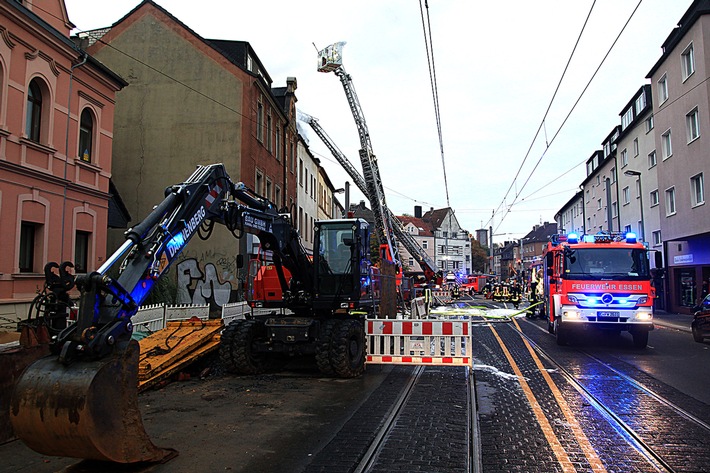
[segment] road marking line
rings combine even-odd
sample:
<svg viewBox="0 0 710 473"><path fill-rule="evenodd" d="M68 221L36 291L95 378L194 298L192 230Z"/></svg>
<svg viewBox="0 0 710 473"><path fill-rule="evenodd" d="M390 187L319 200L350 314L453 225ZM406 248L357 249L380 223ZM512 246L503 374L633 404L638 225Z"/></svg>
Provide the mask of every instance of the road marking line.
<svg viewBox="0 0 710 473"><path fill-rule="evenodd" d="M536 399L517 364L493 326L491 324L490 328L502 349L513 370L518 377L518 380L547 441L552 449L554 454L565 473L571 473L576 471L571 461L560 442L556 436L553 429Z"/></svg>
<svg viewBox="0 0 710 473"><path fill-rule="evenodd" d="M574 433L579 443L581 448L594 472L605 473L607 472L601 460L596 453L588 438L586 436L575 416L553 380L542 364L541 360L526 339L521 337L523 342L530 353L536 365L552 392L558 404L569 424L570 428ZM513 320L516 327L522 334L522 330L517 321Z"/></svg>

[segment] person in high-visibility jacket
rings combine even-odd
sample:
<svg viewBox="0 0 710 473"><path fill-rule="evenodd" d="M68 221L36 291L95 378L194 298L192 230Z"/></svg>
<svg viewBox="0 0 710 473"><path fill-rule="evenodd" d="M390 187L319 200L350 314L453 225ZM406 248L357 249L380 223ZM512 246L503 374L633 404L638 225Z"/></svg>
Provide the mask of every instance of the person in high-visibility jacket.
<svg viewBox="0 0 710 473"><path fill-rule="evenodd" d="M428 314L429 313L429 309L431 305L432 299L432 295L431 290L428 284L424 284L424 295L425 309L425 313Z"/></svg>

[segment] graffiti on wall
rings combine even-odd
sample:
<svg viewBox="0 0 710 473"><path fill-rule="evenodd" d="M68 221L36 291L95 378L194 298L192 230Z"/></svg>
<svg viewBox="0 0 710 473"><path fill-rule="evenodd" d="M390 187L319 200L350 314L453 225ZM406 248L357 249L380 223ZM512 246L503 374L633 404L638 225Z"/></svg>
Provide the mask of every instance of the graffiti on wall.
<svg viewBox="0 0 710 473"><path fill-rule="evenodd" d="M215 305L220 307L229 302L232 291L232 286L230 282L221 283L217 274L217 270L214 264L208 263L204 265L204 272L200 270L199 262L195 259L192 258L181 261L177 266L177 292L176 299L178 304L206 304Z"/></svg>

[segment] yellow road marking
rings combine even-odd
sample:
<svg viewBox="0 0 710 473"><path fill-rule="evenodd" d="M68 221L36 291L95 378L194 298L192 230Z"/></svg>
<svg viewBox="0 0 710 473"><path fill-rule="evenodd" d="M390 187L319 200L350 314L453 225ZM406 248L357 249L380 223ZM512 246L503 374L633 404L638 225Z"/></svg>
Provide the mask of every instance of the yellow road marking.
<svg viewBox="0 0 710 473"><path fill-rule="evenodd" d="M513 370L519 379L520 384L546 439L559 463L562 466L563 472L568 473L576 472L575 468L556 435L537 400L517 364L495 329L491 324L490 328L502 349Z"/></svg>
<svg viewBox="0 0 710 473"><path fill-rule="evenodd" d="M540 359L526 339L521 338L530 353L535 363L552 392L558 404L569 424L570 428L576 436L582 450L590 464L593 472L606 473L607 471L602 462L586 436L559 389L543 365ZM517 320L513 320L518 330L522 331L518 324Z"/></svg>

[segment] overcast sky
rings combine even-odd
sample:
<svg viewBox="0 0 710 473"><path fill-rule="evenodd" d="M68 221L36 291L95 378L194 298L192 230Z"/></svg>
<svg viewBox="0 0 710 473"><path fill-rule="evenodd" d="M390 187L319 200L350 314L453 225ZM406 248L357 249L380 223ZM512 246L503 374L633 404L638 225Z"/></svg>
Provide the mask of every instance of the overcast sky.
<svg viewBox="0 0 710 473"><path fill-rule="evenodd" d="M451 205L462 227L470 231L493 225L497 241L522 237L537 223L549 221L573 195L585 176L584 163L620 121L619 112L646 81L645 77L662 53L661 46L692 2L688 0L554 0L518 1L428 0L428 8L417 0L307 1L156 0L158 4L204 38L249 41L277 87L286 85L286 77L298 78L297 108L313 116L358 170L359 137L338 76L316 72L317 50L337 41L347 41L343 54L345 70L351 75L370 132L373 149L377 157L389 207L396 215L413 214L414 206L440 208ZM73 33L112 25L139 4L139 0L65 0L69 17L77 28ZM349 178L315 134L306 126L311 151L320 158L334 185L341 188ZM430 24L443 144L443 159L439 143L421 11ZM534 139L590 10L589 20L539 136ZM628 25L569 117L565 120L627 21ZM355 203L364 198L353 185L351 199Z"/></svg>

